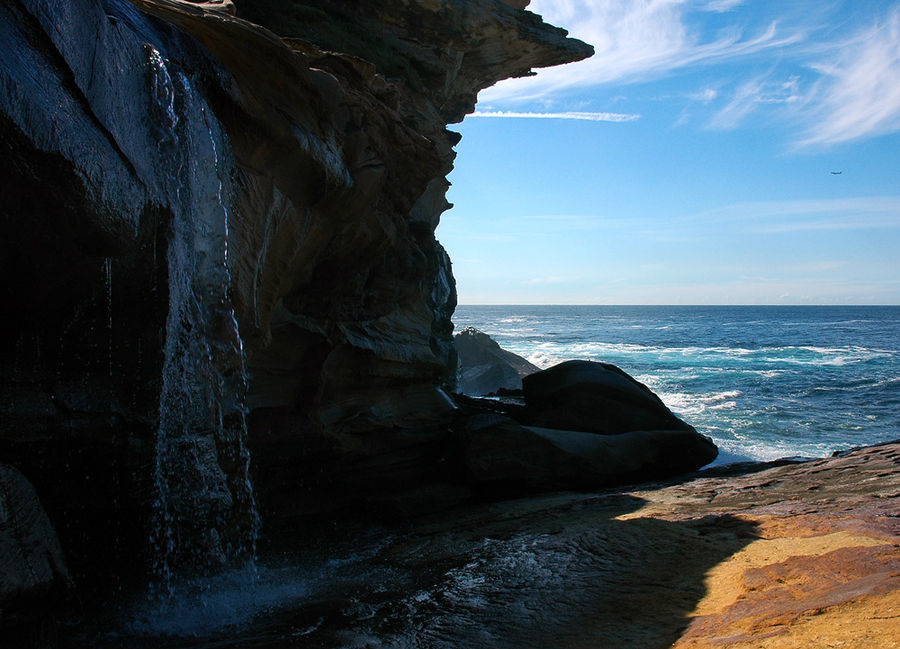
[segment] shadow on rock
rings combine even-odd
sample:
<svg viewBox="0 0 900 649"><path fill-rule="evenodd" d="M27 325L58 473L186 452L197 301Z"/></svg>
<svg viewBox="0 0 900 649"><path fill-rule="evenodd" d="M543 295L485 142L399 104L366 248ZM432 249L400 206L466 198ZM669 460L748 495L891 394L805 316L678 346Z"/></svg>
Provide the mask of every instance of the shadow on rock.
<svg viewBox="0 0 900 649"><path fill-rule="evenodd" d="M312 588L303 603L257 619L252 628L230 633L226 641L192 641L179 647L374 647L446 649L462 647L525 648L627 647L631 649L667 648L679 638L706 592L704 578L710 569L757 538L756 525L726 514L679 521L640 516L644 500L626 494L582 495L567 493L509 501L420 520L402 536L387 537L379 550L357 561L341 562L332 556L330 564L341 566L320 589Z"/></svg>
<svg viewBox="0 0 900 649"><path fill-rule="evenodd" d="M727 515L679 522L641 516L637 512L645 501L631 496L613 495L598 497L562 497L519 501L491 507L481 519L444 522L448 529L418 536L391 550L410 573L431 578L421 582L417 592L393 604L375 636L387 631L388 646L413 647L596 647L663 648L677 640L705 592L704 577L710 569L757 538L755 524Z"/></svg>

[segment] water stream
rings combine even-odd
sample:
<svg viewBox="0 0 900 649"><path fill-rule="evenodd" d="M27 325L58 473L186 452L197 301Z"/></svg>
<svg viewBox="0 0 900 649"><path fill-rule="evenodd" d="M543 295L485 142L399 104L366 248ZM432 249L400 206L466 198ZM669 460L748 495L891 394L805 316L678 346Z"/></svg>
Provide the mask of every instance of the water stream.
<svg viewBox="0 0 900 649"><path fill-rule="evenodd" d="M232 280L228 265L228 197L226 191L229 165L221 152L227 151L225 136L194 91L190 79L180 71L170 72L170 65L155 48L148 47L150 92L155 111L160 159L166 186L161 188L172 214L168 254L169 311L166 326L155 465L156 503L151 542L154 556L154 570L163 594L172 597L177 575L210 574L227 567L254 561L259 519L249 473L250 456L246 446L245 400L247 388L242 341L230 293Z"/></svg>

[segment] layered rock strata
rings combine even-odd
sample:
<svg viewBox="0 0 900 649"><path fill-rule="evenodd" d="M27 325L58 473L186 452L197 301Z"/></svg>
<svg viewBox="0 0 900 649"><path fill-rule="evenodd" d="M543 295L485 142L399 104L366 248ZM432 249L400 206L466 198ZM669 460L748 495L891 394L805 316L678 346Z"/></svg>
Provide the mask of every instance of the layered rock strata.
<svg viewBox="0 0 900 649"><path fill-rule="evenodd" d="M0 5L0 171L4 178L0 223L6 313L2 323L0 458L21 468L33 481L67 551L76 581L101 576L91 568L101 562L119 579L191 569L211 570L252 555L260 518L292 517L316 509L323 494L342 500L433 474L453 407L442 387L452 381L456 365L451 336L455 291L448 256L434 238L458 136L445 129L473 107L478 90L508 76L587 57L592 49L523 10L525 2L490 0L246 3L163 0L18 0ZM243 15L278 28L277 34L244 19Z"/></svg>
<svg viewBox="0 0 900 649"><path fill-rule="evenodd" d="M454 339L458 360L457 391L469 395L484 395L504 390L509 391L522 390L522 378L540 370L528 360L501 348L490 336L472 327L467 327L454 335Z"/></svg>

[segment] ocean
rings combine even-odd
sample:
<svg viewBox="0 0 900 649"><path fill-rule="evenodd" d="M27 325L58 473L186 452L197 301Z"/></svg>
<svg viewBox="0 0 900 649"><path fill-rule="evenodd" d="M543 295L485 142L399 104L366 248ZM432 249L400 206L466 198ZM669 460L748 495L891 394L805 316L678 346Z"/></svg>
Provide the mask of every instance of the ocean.
<svg viewBox="0 0 900 649"><path fill-rule="evenodd" d="M613 363L653 390L676 414L716 442L724 459L738 457L764 461L787 457L821 458L839 450L900 438L900 306L458 306L454 319L457 332L468 325L487 333L503 347L544 368L569 359L587 359Z"/></svg>

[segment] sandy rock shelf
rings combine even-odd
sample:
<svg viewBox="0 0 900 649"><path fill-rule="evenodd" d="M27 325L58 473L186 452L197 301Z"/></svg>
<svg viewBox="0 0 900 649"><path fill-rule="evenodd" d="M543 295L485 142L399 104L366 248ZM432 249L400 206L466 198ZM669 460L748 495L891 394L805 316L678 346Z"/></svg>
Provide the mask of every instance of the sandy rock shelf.
<svg viewBox="0 0 900 649"><path fill-rule="evenodd" d="M841 647L891 649L900 644L900 445L895 442L813 462L704 473L679 485L648 485L623 493L577 494L563 493L490 504L453 516L437 515L416 525L410 534L387 549L381 558L414 574L430 598L441 603L437 611L415 606L416 638L401 637L400 645L444 647L465 646L488 637L495 647L520 647L741 648Z"/></svg>
<svg viewBox="0 0 900 649"><path fill-rule="evenodd" d="M775 648L800 647L900 647L900 471L900 445L894 444L861 450L842 457L777 468L737 478L706 478L675 487L633 494L648 501L644 508L621 518L650 517L677 520L705 514L731 515L755 527L757 538L706 572L706 593L689 617L689 624L674 646L680 648L720 647Z"/></svg>

